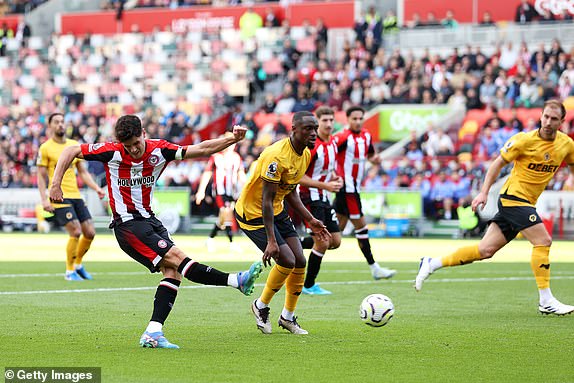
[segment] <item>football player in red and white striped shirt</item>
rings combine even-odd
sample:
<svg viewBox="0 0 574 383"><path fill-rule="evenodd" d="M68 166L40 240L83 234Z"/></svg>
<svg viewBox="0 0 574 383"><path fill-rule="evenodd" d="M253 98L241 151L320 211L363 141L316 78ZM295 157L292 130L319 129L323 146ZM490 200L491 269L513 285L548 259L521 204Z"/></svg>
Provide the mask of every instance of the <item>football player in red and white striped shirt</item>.
<svg viewBox="0 0 574 383"><path fill-rule="evenodd" d="M201 284L231 286L237 288L246 295L253 293L253 286L263 267L260 261L254 263L248 271L232 274L225 273L191 259L174 244L166 229L153 213L151 206L155 184L160 175L170 161L210 156L243 139L247 129L234 125L233 133L221 138L205 141L197 145L181 146L162 140L147 139L138 116L128 115L119 118L115 126L115 132L118 142L112 143L74 145L67 148L62 152L55 169L50 195L51 201L58 202L63 200L61 185L63 175L75 158L104 162L113 219L109 227L113 229L120 248L135 260L145 266L152 272L161 271L164 277L159 284L155 295L153 312L150 323L140 339L140 346L154 348L179 348L164 337L162 327L175 301L182 276L194 282Z"/></svg>
<svg viewBox="0 0 574 383"><path fill-rule="evenodd" d="M320 269L321 262L327 249L335 249L340 246L341 236L338 219L329 198L330 193L339 191L343 184L342 178L335 174L337 146L332 136L334 117L334 111L329 107L321 105L315 112L318 122L318 133L314 148L311 152L311 160L306 173L301 180L299 192L302 201L313 216L322 221L331 234L331 238L323 240L314 235L303 239L302 244L304 248L312 248L308 260L306 277L302 293L312 295L326 295L332 293L322 288L315 282Z"/></svg>
<svg viewBox="0 0 574 383"><path fill-rule="evenodd" d="M232 226L235 219L233 214L235 200L239 193L239 188L241 184L245 182L245 173L242 160L240 156L235 150L235 145L231 145L223 151L212 155L202 175L196 195L196 204L199 205L205 197L205 192L211 178L213 177L212 186L212 191L215 196L215 202L219 210L218 222L215 223L207 242L209 251L214 251L214 245L213 240L219 230L225 230L229 240L231 250L241 250L233 244Z"/></svg>
<svg viewBox="0 0 574 383"><path fill-rule="evenodd" d="M375 164L380 163L380 158L375 152L372 142L372 138L369 132L363 130L364 114L364 109L358 106L353 106L347 109L346 114L348 121L348 128L338 133L334 137L338 147L337 162L337 174L343 177L344 185L337 193L334 205L341 230L347 225L348 219L352 222L360 248L370 267L373 279L391 278L397 271L381 267L374 259L368 235L368 228L362 210L360 195L360 188L365 173L367 160Z"/></svg>

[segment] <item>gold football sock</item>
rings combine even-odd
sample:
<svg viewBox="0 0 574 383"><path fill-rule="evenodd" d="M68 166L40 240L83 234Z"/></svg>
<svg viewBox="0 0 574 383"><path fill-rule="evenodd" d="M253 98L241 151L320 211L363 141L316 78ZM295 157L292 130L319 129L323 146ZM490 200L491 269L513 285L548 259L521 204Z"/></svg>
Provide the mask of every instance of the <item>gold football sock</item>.
<svg viewBox="0 0 574 383"><path fill-rule="evenodd" d="M289 276L293 270L292 268L287 268L276 264L271 270L267 278L265 287L260 298L261 302L267 305L269 304L276 292L278 292L285 283L286 280Z"/></svg>
<svg viewBox="0 0 574 383"><path fill-rule="evenodd" d="M83 257L89 249L93 239L89 239L85 237L82 235L79 240L78 243L76 253L75 265L81 265Z"/></svg>
<svg viewBox="0 0 574 383"><path fill-rule="evenodd" d="M74 237L69 237L69 238L66 249L66 271L72 271L74 270L74 266L75 260L77 253L77 248L79 240L78 238Z"/></svg>
<svg viewBox="0 0 574 383"><path fill-rule="evenodd" d="M289 276L286 281L285 309L291 312L294 312L297 304L297 302L301 293L305 278L305 268L294 268Z"/></svg>
<svg viewBox="0 0 574 383"><path fill-rule="evenodd" d="M441 259L443 267L463 265L466 264L471 263L477 260L480 260L480 255L478 245L464 247L460 248L450 255L446 256Z"/></svg>
<svg viewBox="0 0 574 383"><path fill-rule="evenodd" d="M535 277L538 289L546 289L550 287L550 267L549 256L550 246L534 246L532 250L531 263L531 267Z"/></svg>

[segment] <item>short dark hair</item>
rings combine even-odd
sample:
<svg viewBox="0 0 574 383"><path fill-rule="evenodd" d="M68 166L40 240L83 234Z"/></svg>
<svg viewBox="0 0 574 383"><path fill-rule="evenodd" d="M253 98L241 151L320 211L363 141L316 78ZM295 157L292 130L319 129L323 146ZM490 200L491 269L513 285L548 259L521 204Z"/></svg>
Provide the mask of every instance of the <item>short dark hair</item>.
<svg viewBox="0 0 574 383"><path fill-rule="evenodd" d="M48 125L51 124L52 121L54 117L59 116L60 116L64 117L63 113L59 112L55 112L51 114L50 114L48 118Z"/></svg>
<svg viewBox="0 0 574 383"><path fill-rule="evenodd" d="M292 120L292 126L294 126L301 123L302 122L304 117L315 117L314 114L308 111L299 111L294 114Z"/></svg>
<svg viewBox="0 0 574 383"><path fill-rule="evenodd" d="M324 115L333 115L334 117L334 111L331 107L325 106L321 106L315 110L315 114L318 119L319 119Z"/></svg>
<svg viewBox="0 0 574 383"><path fill-rule="evenodd" d="M561 111L561 119L564 119L566 115L566 109L563 103L556 99L549 99L551 100L547 100L544 104L543 110L547 107L555 108L559 108Z"/></svg>
<svg viewBox="0 0 574 383"><path fill-rule="evenodd" d="M353 112L358 111L362 112L364 116L365 113L365 109L359 106L350 106L346 111L346 116L349 117Z"/></svg>
<svg viewBox="0 0 574 383"><path fill-rule="evenodd" d="M124 142L134 137L140 137L143 131L141 121L139 117L135 115L125 115L120 117L117 121L115 125L115 133L116 137L120 142Z"/></svg>

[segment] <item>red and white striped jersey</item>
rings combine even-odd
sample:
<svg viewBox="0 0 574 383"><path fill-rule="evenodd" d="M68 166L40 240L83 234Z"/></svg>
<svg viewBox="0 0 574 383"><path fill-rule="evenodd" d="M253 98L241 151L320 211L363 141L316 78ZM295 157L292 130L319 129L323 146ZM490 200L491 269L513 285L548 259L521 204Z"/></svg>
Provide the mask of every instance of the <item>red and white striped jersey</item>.
<svg viewBox="0 0 574 383"><path fill-rule="evenodd" d="M365 174L365 167L368 156L375 152L372 143L372 138L369 132L363 130L359 133L353 133L351 130L347 129L334 135L334 140L336 141L338 149L337 160L337 174L343 178L344 182L344 191L348 193L356 193L360 192L361 184Z"/></svg>
<svg viewBox="0 0 574 383"><path fill-rule="evenodd" d="M307 176L314 180L322 182L329 182L332 178L333 173L336 168L337 145L332 136L329 140L330 141L326 142L317 137L314 149L311 152L311 161L306 172ZM300 189L299 191L302 199L309 201L320 201L330 203L328 196L329 192L322 189L306 187L307 186L300 185Z"/></svg>
<svg viewBox="0 0 574 383"><path fill-rule="evenodd" d="M239 176L241 167L243 166L241 157L238 153L230 150L226 150L212 155L209 160L205 170L213 172L212 176L213 180L213 192L217 195L226 195L232 197L236 196L238 194Z"/></svg>
<svg viewBox="0 0 574 383"><path fill-rule="evenodd" d="M155 184L168 163L174 160L180 160L184 157L186 148L163 140L147 139L145 152L140 159L134 160L125 150L122 144L114 143L82 144L81 149L83 156L86 160L103 162L105 168L109 199L114 221L120 223L139 218L149 218L154 216L151 206Z"/></svg>

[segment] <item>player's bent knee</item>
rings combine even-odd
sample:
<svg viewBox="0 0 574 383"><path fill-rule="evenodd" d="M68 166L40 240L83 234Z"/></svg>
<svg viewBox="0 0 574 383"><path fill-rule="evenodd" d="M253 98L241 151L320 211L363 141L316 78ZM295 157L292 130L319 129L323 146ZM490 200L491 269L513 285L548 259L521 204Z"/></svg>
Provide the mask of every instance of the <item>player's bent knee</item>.
<svg viewBox="0 0 574 383"><path fill-rule="evenodd" d="M332 237L330 241L330 244L329 249L335 249L339 248L341 243L341 239L340 238Z"/></svg>

